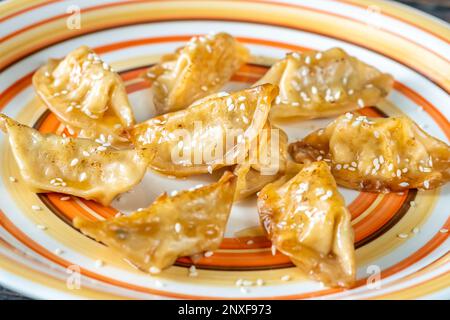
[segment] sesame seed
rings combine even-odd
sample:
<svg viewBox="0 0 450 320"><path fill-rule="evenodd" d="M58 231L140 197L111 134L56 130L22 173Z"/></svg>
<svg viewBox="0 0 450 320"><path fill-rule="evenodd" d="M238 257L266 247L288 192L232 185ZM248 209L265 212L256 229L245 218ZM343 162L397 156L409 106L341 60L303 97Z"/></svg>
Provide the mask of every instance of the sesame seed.
<svg viewBox="0 0 450 320"><path fill-rule="evenodd" d="M54 250L54 252L56 255L60 255L63 254L63 250L59 248L58 248Z"/></svg>
<svg viewBox="0 0 450 320"><path fill-rule="evenodd" d="M340 164L338 164L335 166L336 170L341 170L342 169L342 165Z"/></svg>
<svg viewBox="0 0 450 320"><path fill-rule="evenodd" d="M71 160L73 161L70 162L70 166L74 166L78 164L79 160L80 159L75 158Z"/></svg>
<svg viewBox="0 0 450 320"><path fill-rule="evenodd" d="M104 151L106 150L106 147L102 145L102 146L97 147L97 151L101 151L99 152Z"/></svg>
<svg viewBox="0 0 450 320"><path fill-rule="evenodd" d="M281 280L284 281L288 281L292 278L288 275L285 275L281 277Z"/></svg>
<svg viewBox="0 0 450 320"><path fill-rule="evenodd" d="M306 56L305 58L305 62L306 64L310 64L311 60L311 57L310 56Z"/></svg>
<svg viewBox="0 0 450 320"><path fill-rule="evenodd" d="M149 268L149 272L152 274L157 274L161 272L161 271L162 270L157 267L153 266Z"/></svg>
<svg viewBox="0 0 450 320"><path fill-rule="evenodd" d="M259 286L263 286L264 284L264 280L260 278L259 277L256 281L256 285Z"/></svg>
<svg viewBox="0 0 450 320"><path fill-rule="evenodd" d="M427 189L429 189L430 185L428 180L426 180L423 182L423 186Z"/></svg>
<svg viewBox="0 0 450 320"><path fill-rule="evenodd" d="M69 106L66 110L66 112L70 112L73 111L73 106Z"/></svg>
<svg viewBox="0 0 450 320"><path fill-rule="evenodd" d="M79 177L79 181L82 182L86 180L87 179L87 175L86 172L82 172Z"/></svg>
<svg viewBox="0 0 450 320"><path fill-rule="evenodd" d="M403 182L399 183L399 186L402 187L408 187L409 185L410 184L406 182Z"/></svg>
<svg viewBox="0 0 450 320"><path fill-rule="evenodd" d="M236 280L235 285L236 286L242 286L243 281L244 280L240 278Z"/></svg>
<svg viewBox="0 0 450 320"><path fill-rule="evenodd" d="M166 285L164 283L159 280L155 280L154 282L157 287L163 287Z"/></svg>
<svg viewBox="0 0 450 320"><path fill-rule="evenodd" d="M249 240L245 243L248 245L250 245L254 244L254 241L253 240Z"/></svg>
<svg viewBox="0 0 450 320"><path fill-rule="evenodd" d="M316 59L318 60L322 58L322 53L320 52L318 52L315 56Z"/></svg>
<svg viewBox="0 0 450 320"><path fill-rule="evenodd" d="M215 253L211 251L210 251L206 251L204 254L205 257L210 257Z"/></svg>
<svg viewBox="0 0 450 320"><path fill-rule="evenodd" d="M42 225L36 225L37 228L41 230L45 230L48 228L46 226Z"/></svg>
<svg viewBox="0 0 450 320"><path fill-rule="evenodd" d="M274 257L276 254L276 252L277 250L275 245L272 245L271 248L271 252Z"/></svg>
<svg viewBox="0 0 450 320"><path fill-rule="evenodd" d="M328 190L325 195L321 196L320 199L320 200L324 201L331 197L333 194L334 193L330 190Z"/></svg>
<svg viewBox="0 0 450 320"><path fill-rule="evenodd" d="M176 223L175 226L175 231L176 233L180 233L181 229L181 224L180 223Z"/></svg>
<svg viewBox="0 0 450 320"><path fill-rule="evenodd" d="M189 269L189 277L197 277L198 275L198 273L195 266L193 264Z"/></svg>
<svg viewBox="0 0 450 320"><path fill-rule="evenodd" d="M210 165L208 165L207 168L208 173L212 174L213 170L213 167Z"/></svg>
<svg viewBox="0 0 450 320"><path fill-rule="evenodd" d="M414 201L410 201L410 206L412 207L416 207L416 202Z"/></svg>
<svg viewBox="0 0 450 320"><path fill-rule="evenodd" d="M33 205L31 206L32 210L36 211L40 211L43 209L39 206L37 205Z"/></svg>
<svg viewBox="0 0 450 320"><path fill-rule="evenodd" d="M399 238L404 239L408 238L408 234L402 233L401 233L396 236Z"/></svg>
<svg viewBox="0 0 450 320"><path fill-rule="evenodd" d="M14 182L12 183L17 182L17 179L14 177L10 176L9 178L10 182Z"/></svg>
<svg viewBox="0 0 450 320"><path fill-rule="evenodd" d="M95 266L96 268L100 268L104 266L104 262L101 260L99 259L95 261Z"/></svg>
<svg viewBox="0 0 450 320"><path fill-rule="evenodd" d="M316 95L318 93L318 89L314 86L312 86L311 89L312 94Z"/></svg>
<svg viewBox="0 0 450 320"><path fill-rule="evenodd" d="M363 108L365 105L363 99L359 98L357 101L358 106L361 108Z"/></svg>
<svg viewBox="0 0 450 320"><path fill-rule="evenodd" d="M253 285L254 284L253 281L249 280L245 280L245 278L242 282L242 286L248 287Z"/></svg>
<svg viewBox="0 0 450 320"><path fill-rule="evenodd" d="M412 230L413 233L416 234L420 232L418 231L420 231L418 227L414 227Z"/></svg>
<svg viewBox="0 0 450 320"><path fill-rule="evenodd" d="M439 232L444 234L447 233L448 233L448 229L444 228L441 228L439 231Z"/></svg>
<svg viewBox="0 0 450 320"><path fill-rule="evenodd" d="M308 101L310 101L310 99L308 95L304 92L302 92L304 91L300 92L300 95L303 100L307 102Z"/></svg>
<svg viewBox="0 0 450 320"><path fill-rule="evenodd" d="M90 156L90 153L86 151L83 151L82 154L86 157Z"/></svg>
<svg viewBox="0 0 450 320"><path fill-rule="evenodd" d="M245 287L240 287L240 291L245 294L249 293L249 289Z"/></svg>
<svg viewBox="0 0 450 320"><path fill-rule="evenodd" d="M354 94L354 90L353 89L349 89L351 90L348 90L348 95L353 95Z"/></svg>

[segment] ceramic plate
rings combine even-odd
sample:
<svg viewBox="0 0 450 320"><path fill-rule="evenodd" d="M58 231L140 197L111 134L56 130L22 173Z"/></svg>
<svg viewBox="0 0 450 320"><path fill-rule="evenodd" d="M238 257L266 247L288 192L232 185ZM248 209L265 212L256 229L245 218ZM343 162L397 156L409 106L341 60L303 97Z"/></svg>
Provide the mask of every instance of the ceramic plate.
<svg viewBox="0 0 450 320"><path fill-rule="evenodd" d="M183 180L171 179L149 171L142 182L131 191L120 196L108 207L74 197L63 202L61 193L35 194L24 185L4 135L0 136L0 283L26 295L38 298L236 298L292 299L313 298L342 299L391 298L450 298L449 226L450 184L438 190L385 194L362 193L341 189L352 215L358 268L356 286L349 290L328 288L307 279L280 253L272 255L270 242L260 233L254 197L234 205L222 247L211 257L202 259L197 263L198 277L189 277L190 259L182 258L173 266L156 277L145 274L131 267L105 246L83 235L71 225L72 217L79 215L96 219L109 219L119 211L126 213L148 205L162 192L183 189L218 179L215 175L200 176ZM143 70L157 61L162 54L171 52L193 36L214 31L225 31L235 36L249 47L252 53L251 62L240 69L225 88L234 89L247 87L263 75L274 60L293 50L323 49L338 46L396 78L393 92L379 105L361 110L363 114L376 116L406 114L433 135L448 143L450 136L449 116L450 32L448 25L424 14L390 2L365 0L311 1L260 1L248 0L226 1L18 1L3 2L0 6L0 111L43 132L68 132L36 97L31 84L32 73L49 58L61 57L80 45L89 45L123 77L138 121L146 120L153 115L151 92L138 76ZM281 123L291 142L328 123L330 119L312 121ZM235 284L238 279L254 281L260 277L265 284L242 290ZM41 211L32 210L33 205L41 206ZM291 276L289 281L280 280L285 275ZM403 232L408 238L398 237Z"/></svg>

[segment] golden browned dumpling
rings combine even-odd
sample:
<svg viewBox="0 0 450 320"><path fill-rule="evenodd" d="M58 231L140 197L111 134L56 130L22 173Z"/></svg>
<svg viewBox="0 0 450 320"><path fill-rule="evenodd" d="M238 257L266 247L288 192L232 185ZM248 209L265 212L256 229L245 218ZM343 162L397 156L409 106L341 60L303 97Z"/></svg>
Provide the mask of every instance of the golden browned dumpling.
<svg viewBox="0 0 450 320"><path fill-rule="evenodd" d="M227 33L220 33L204 36L194 37L188 42L186 46L176 51L176 53L163 56L161 62L149 69L145 76L153 80L154 100L155 107L158 113L161 114L186 108L193 102L217 91L228 81L231 77L249 58L249 51L241 44Z"/></svg>
<svg viewBox="0 0 450 320"><path fill-rule="evenodd" d="M339 194L336 184L330 172L328 165L324 162L315 162L304 166L298 174L289 180L283 178L263 188L258 195L258 209L262 224L273 244L278 250L289 257L293 263L313 279L321 281L330 286L349 287L355 282L355 260L353 240L353 232L350 221L351 216L345 205L343 197Z"/></svg>
<svg viewBox="0 0 450 320"><path fill-rule="evenodd" d="M218 94L199 100L186 109L156 117L135 126L131 133L135 146L143 150L149 161L149 166L153 169L168 175L183 176L211 172L215 169L244 162L251 144L255 141L266 122L272 101L278 92L276 86L268 84L228 94Z"/></svg>
<svg viewBox="0 0 450 320"><path fill-rule="evenodd" d="M88 47L83 46L71 52L63 60L56 60L52 59L35 73L33 77L33 85L38 95L52 112L66 125L77 131L79 136L95 139L101 135L105 137L105 142L112 143L123 143L127 141L127 136L125 130L133 126L135 122L133 113L128 100L124 85L120 77Z"/></svg>
<svg viewBox="0 0 450 320"><path fill-rule="evenodd" d="M278 61L255 85L270 83L278 85L280 89L279 95L276 99L271 112L271 117L280 118L295 117L312 119L337 115L366 106L373 106L382 98L386 96L393 87L393 78L388 74L382 73L373 67L347 54L343 49L333 48L325 51L309 51L302 53L293 52L286 55L285 59Z"/></svg>
<svg viewBox="0 0 450 320"><path fill-rule="evenodd" d="M282 129L272 125L268 120L257 139L256 143L249 150L246 161L237 165L234 170L234 174L238 177L236 192L236 200L244 199L262 189L265 185L278 179L283 176L286 170L288 154L288 138L286 134Z"/></svg>
<svg viewBox="0 0 450 320"><path fill-rule="evenodd" d="M226 172L218 182L201 188L180 192L172 196L164 194L157 198L153 204L146 209L136 212L129 216L118 217L110 220L93 222L80 218L75 218L74 225L87 235L107 245L118 252L122 256L141 269L153 273L157 273L161 270L172 265L178 257L195 255L207 251L214 251L218 248L222 240L232 204L235 190L236 178L230 172Z"/></svg>
<svg viewBox="0 0 450 320"><path fill-rule="evenodd" d="M450 149L447 144L429 135L410 119L406 117L378 118L369 118L348 112L334 121L325 128L312 133L302 140L290 145L290 153L295 160L302 163L323 159L331 165L332 172L338 184L352 189L377 192L384 191L400 191L412 188L432 189L444 184L450 179Z"/></svg>
<svg viewBox="0 0 450 320"><path fill-rule="evenodd" d="M69 194L99 202L104 205L108 205L118 194L128 191L141 180L146 171L147 162L140 152L135 150L119 150L101 145L87 139L77 138L67 138L52 134L42 134L36 130L21 124L0 113L0 129L7 133L14 157L20 169L21 174L24 181L39 192L50 191Z"/></svg>

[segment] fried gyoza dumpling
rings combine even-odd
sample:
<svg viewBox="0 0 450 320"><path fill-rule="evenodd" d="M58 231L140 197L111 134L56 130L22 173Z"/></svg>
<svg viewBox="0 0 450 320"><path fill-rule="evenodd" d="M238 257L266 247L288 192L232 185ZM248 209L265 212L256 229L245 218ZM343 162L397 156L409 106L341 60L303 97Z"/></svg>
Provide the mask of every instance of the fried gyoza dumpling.
<svg viewBox="0 0 450 320"><path fill-rule="evenodd" d="M411 188L434 189L450 180L450 149L447 144L429 135L410 119L406 117L378 118L369 118L348 113L334 121L325 128L312 133L300 141L290 145L290 153L295 160L302 163L319 159L324 159L330 163L334 177L339 185L358 190L378 192L383 191L400 191Z"/></svg>
<svg viewBox="0 0 450 320"><path fill-rule="evenodd" d="M288 138L285 132L281 129L272 125L268 121L259 135L255 145L251 147L245 163L239 164L234 168L234 173L238 178L236 200L245 198L253 194L262 189L265 185L278 179L283 175L286 169L288 154Z"/></svg>
<svg viewBox="0 0 450 320"><path fill-rule="evenodd" d="M355 258L353 241L354 237L351 225L351 216L345 205L343 197L339 194L336 184L330 172L328 165L324 162L315 162L304 166L296 176L289 180L283 178L263 188L258 196L258 209L263 226L272 242L280 252L286 255L303 271L314 279L321 281L330 286L350 287L355 279Z"/></svg>
<svg viewBox="0 0 450 320"><path fill-rule="evenodd" d="M149 166L153 169L169 175L184 176L210 172L220 167L233 165L244 160L252 143L256 139L266 122L272 100L278 93L277 87L270 84L265 85L228 94L216 94L211 98L207 97L196 102L186 109L156 117L135 126L131 133L131 137L137 147L143 150L149 161Z"/></svg>
<svg viewBox="0 0 450 320"><path fill-rule="evenodd" d="M75 217L74 226L78 228L85 234L103 243L116 250L133 264L145 271L157 274L161 269L171 266L179 256L192 256L207 251L213 251L218 249L223 237L227 221L231 210L236 182L235 176L227 171L218 182L201 188L180 192L173 196L164 194L157 198L154 203L146 209L136 212L129 216L118 217L110 220L94 222Z"/></svg>
<svg viewBox="0 0 450 320"><path fill-rule="evenodd" d="M37 192L50 191L74 195L99 202L104 205L108 205L118 194L128 191L141 180L146 171L147 162L140 152L135 150L118 150L111 147L105 147L87 139L62 137L54 134L42 134L36 130L21 124L0 113L0 129L9 135L9 140L13 154L19 167L23 180L30 186L38 190Z"/></svg>
<svg viewBox="0 0 450 320"><path fill-rule="evenodd" d="M151 79L156 79L153 83L154 91L154 102L157 112L161 114L186 108L193 102L219 90L231 77L249 58L249 51L240 43L227 33L219 33L217 34L198 37L193 37L185 46L173 54L163 56L160 63L150 68L145 76Z"/></svg>
<svg viewBox="0 0 450 320"><path fill-rule="evenodd" d="M387 95L393 86L393 78L388 74L382 73L373 67L364 63L356 58L349 55L343 50L338 48L333 48L323 52L311 51L300 53L295 52L287 54L285 59L278 61L256 84L270 83L279 85L280 91L271 111L271 117L285 118L290 117L311 118L327 117L340 114L366 106L375 105L379 100Z"/></svg>
<svg viewBox="0 0 450 320"><path fill-rule="evenodd" d="M135 122L133 113L129 103L126 91L120 76L116 73L91 50L85 45L68 54L63 60L51 60L34 74L33 83L35 90L51 111L65 124L75 130L79 130L79 136L95 138L101 135L108 137L108 143L126 142L126 136L125 130L133 126Z"/></svg>

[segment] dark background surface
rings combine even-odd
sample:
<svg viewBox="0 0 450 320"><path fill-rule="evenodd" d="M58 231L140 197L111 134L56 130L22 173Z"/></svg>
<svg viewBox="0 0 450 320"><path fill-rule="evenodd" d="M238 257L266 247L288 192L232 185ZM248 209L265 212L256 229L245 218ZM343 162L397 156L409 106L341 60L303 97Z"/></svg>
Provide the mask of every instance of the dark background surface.
<svg viewBox="0 0 450 320"><path fill-rule="evenodd" d="M433 15L446 21L446 22L450 22L450 0L404 0L395 2L400 2ZM0 300L23 300L27 298L17 293L0 286Z"/></svg>

